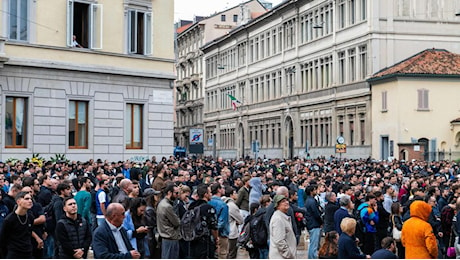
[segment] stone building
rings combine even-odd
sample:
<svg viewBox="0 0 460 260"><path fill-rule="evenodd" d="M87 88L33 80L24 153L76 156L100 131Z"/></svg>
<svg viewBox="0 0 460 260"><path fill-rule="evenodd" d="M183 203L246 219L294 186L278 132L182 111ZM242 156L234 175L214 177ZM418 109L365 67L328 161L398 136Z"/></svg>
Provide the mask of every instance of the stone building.
<svg viewBox="0 0 460 260"><path fill-rule="evenodd" d="M176 96L175 102L176 120L174 131L175 135L175 144L183 147L190 148L190 129L203 129L204 100L203 53L200 49L205 44L221 37L227 34L239 26L247 23L254 18L266 12L264 5L261 1L255 0L250 0L239 5L217 13L208 17L201 17L194 22L180 27L176 30L177 34L176 42L177 46L177 61L176 65L177 79L175 84Z"/></svg>
<svg viewBox="0 0 460 260"><path fill-rule="evenodd" d="M374 149L373 128L372 105L373 93L366 79L378 71L427 48L443 48L455 53L460 51L459 18L455 14L460 8L460 2L451 0L288 0L252 21L233 30L228 34L207 44L201 48L204 54L204 104L203 119L205 138L214 140L215 146L205 145L205 155L215 154L227 158L237 158L250 155L271 158L280 158L330 156L353 158L382 157ZM346 151L343 155L336 152L337 137L343 137ZM229 94L240 101L236 110L232 108L232 101Z"/></svg>
<svg viewBox="0 0 460 260"><path fill-rule="evenodd" d="M0 13L2 25L0 47L2 66L0 73L1 158L4 162L9 158L23 159L37 153L46 159L58 153L65 154L68 159L85 161L92 157L111 160L141 159L171 155L173 148L173 101L172 92L174 76L173 20L174 2L169 0L49 0L45 1L27 0L1 0L1 6L4 11Z"/></svg>

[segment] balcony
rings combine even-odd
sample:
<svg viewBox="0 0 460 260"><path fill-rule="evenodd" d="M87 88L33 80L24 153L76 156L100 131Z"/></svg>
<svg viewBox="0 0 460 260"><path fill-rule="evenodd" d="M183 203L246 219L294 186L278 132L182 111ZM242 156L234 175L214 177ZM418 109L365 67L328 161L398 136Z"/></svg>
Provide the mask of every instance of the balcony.
<svg viewBox="0 0 460 260"><path fill-rule="evenodd" d="M191 84L191 80L190 77L184 77L183 80L183 85L185 86L189 86Z"/></svg>
<svg viewBox="0 0 460 260"><path fill-rule="evenodd" d="M176 80L175 85L177 89L178 87L178 89L182 87L183 87L183 80Z"/></svg>
<svg viewBox="0 0 460 260"><path fill-rule="evenodd" d="M178 62L177 62L179 65L185 63L186 62L186 58L184 56L180 56L182 57L179 57Z"/></svg>
<svg viewBox="0 0 460 260"><path fill-rule="evenodd" d="M192 84L198 85L198 83L200 80L200 75L197 73L195 73L191 75L191 80Z"/></svg>

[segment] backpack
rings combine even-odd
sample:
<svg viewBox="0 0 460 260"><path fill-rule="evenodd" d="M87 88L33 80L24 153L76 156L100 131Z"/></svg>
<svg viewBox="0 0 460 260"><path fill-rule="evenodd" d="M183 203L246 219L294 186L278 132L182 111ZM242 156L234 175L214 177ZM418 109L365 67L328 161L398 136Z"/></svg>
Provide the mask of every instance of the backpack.
<svg viewBox="0 0 460 260"><path fill-rule="evenodd" d="M245 223L237 239L237 245L240 247L253 248L253 245L251 239L251 225L249 220L247 223Z"/></svg>
<svg viewBox="0 0 460 260"><path fill-rule="evenodd" d="M364 208L359 211L358 210L355 218L357 223L356 222L355 233L355 237L359 239L358 247L364 246L363 245L365 237L366 228L364 223L361 217L361 212L363 209L367 209L368 208Z"/></svg>
<svg viewBox="0 0 460 260"><path fill-rule="evenodd" d="M182 238L186 241L193 241L210 234L208 226L206 221L202 220L201 213L201 205L192 209L188 209L181 218L181 222L180 231ZM207 204L202 204L205 205Z"/></svg>
<svg viewBox="0 0 460 260"><path fill-rule="evenodd" d="M267 238L268 240L267 234L267 230L264 219L265 214L262 214L255 217L249 222L250 224L250 234L253 245L259 247L265 247L267 244Z"/></svg>

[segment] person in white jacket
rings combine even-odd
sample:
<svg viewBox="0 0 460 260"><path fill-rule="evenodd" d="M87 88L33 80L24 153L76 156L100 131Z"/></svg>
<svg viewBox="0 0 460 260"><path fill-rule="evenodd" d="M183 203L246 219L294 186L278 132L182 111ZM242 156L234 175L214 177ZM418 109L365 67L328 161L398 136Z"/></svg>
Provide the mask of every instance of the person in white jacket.
<svg viewBox="0 0 460 260"><path fill-rule="evenodd" d="M271 218L269 227L270 233L269 259L292 259L296 257L297 244L295 234L293 230L292 225L290 218L287 214L289 207L289 202L287 198L283 195L274 195L274 205L276 210Z"/></svg>
<svg viewBox="0 0 460 260"><path fill-rule="evenodd" d="M228 185L225 189L225 197L222 198L224 202L228 205L229 209L229 213L230 231L228 241L229 239L229 248L228 252L227 259L235 259L237 256L237 252L238 248L237 245L237 241L239 234L239 228L238 226L242 224L244 219L243 218L238 207L235 203L237 199L238 195L235 189Z"/></svg>

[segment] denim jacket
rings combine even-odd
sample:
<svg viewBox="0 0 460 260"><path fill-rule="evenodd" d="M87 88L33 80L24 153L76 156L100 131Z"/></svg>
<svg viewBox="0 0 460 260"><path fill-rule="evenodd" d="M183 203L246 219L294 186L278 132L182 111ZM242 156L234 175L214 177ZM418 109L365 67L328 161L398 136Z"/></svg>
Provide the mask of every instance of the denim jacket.
<svg viewBox="0 0 460 260"><path fill-rule="evenodd" d="M230 232L229 215L229 210L228 206L220 197L216 196L212 196L212 198L208 203L215 208L218 222L218 228L219 236L224 237L228 237Z"/></svg>

